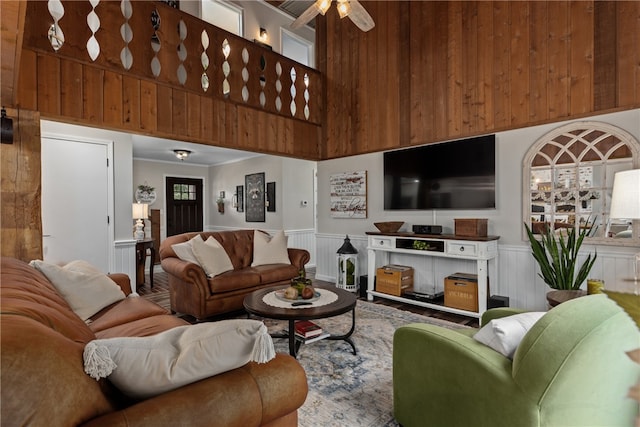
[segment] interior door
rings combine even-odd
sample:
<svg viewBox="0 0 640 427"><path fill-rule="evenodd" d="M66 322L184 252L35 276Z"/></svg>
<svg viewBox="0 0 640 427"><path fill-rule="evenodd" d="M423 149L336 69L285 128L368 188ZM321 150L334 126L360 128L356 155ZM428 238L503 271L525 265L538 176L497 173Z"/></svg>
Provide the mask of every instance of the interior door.
<svg viewBox="0 0 640 427"><path fill-rule="evenodd" d="M109 181L110 177L108 161L110 147L106 144L43 137L41 153L42 168L42 197L43 257L45 261L53 263L64 263L78 259L86 260L103 271L109 273Z"/></svg>
<svg viewBox="0 0 640 427"><path fill-rule="evenodd" d="M203 180L192 178L166 177L166 197L167 213L166 218L167 224L167 236L190 232L203 230Z"/></svg>

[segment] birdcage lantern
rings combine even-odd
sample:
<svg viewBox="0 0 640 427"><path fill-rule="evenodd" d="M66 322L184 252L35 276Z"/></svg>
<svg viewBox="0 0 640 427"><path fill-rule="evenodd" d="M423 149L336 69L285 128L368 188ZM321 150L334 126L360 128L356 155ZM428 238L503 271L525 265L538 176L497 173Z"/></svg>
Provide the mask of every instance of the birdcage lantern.
<svg viewBox="0 0 640 427"><path fill-rule="evenodd" d="M351 243L347 234L342 245L337 252L337 264L336 287L352 292L356 292L359 284L359 277L358 252Z"/></svg>

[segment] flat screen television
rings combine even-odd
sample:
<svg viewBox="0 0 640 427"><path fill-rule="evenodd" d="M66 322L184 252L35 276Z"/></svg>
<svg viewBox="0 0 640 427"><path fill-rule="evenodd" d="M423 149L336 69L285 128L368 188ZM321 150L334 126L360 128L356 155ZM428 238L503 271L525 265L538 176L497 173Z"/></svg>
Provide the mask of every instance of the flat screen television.
<svg viewBox="0 0 640 427"><path fill-rule="evenodd" d="M384 163L384 210L478 209L488 209L495 208L495 167L496 163L495 134L467 139L426 145L418 147L387 152L383 153Z"/></svg>

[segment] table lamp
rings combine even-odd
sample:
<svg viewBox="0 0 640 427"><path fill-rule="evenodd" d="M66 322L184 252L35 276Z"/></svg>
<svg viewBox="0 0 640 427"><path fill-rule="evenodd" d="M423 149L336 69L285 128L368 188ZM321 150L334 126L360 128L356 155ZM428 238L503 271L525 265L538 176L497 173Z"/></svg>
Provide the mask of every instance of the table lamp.
<svg viewBox="0 0 640 427"><path fill-rule="evenodd" d="M138 203L134 203L132 206L132 217L136 220L134 236L135 240L140 240L144 239L145 235L144 230L144 224L143 220L148 218L148 204Z"/></svg>
<svg viewBox="0 0 640 427"><path fill-rule="evenodd" d="M640 169L635 169L615 173L613 187L610 214L610 218L621 219L636 220L640 219ZM634 280L637 282L640 278L640 252L635 254L634 261Z"/></svg>

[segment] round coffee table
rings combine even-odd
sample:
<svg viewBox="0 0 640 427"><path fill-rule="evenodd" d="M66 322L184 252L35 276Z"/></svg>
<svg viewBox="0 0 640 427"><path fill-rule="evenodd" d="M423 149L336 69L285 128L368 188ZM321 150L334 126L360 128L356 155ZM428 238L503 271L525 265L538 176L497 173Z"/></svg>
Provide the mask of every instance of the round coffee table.
<svg viewBox="0 0 640 427"><path fill-rule="evenodd" d="M343 340L350 344L353 350L353 355L357 354L356 347L351 338L355 328L355 308L357 299L355 294L336 287L326 286L313 286L317 289L326 289L334 293L338 296L337 300L331 303L317 307L291 308L285 308L275 307L267 304L263 301L263 297L269 293L282 288L267 288L258 290L246 296L243 303L246 310L249 314L261 317L288 321L288 334L273 334L272 337L277 338L288 338L289 342L289 351L291 356L295 357L302 341L296 340L295 333L294 324L296 320L312 320L332 317L343 314L349 311L352 311L352 322L350 330L344 335L330 335L324 339L333 340Z"/></svg>

